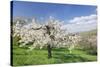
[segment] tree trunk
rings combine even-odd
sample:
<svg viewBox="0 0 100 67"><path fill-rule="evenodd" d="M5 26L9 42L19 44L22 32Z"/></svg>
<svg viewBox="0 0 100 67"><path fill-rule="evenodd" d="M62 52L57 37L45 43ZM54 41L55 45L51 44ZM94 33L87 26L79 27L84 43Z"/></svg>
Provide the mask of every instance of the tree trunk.
<svg viewBox="0 0 100 67"><path fill-rule="evenodd" d="M52 58L51 47L49 43L47 47L48 51L48 58Z"/></svg>

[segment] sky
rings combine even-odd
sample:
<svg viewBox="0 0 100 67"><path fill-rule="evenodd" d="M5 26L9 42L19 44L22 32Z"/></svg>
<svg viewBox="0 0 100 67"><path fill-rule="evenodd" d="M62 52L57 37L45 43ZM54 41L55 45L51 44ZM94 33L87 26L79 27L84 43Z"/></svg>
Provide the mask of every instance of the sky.
<svg viewBox="0 0 100 67"><path fill-rule="evenodd" d="M65 4L49 3L32 2L17 1L13 1L13 17L20 17L18 16L22 17L26 17L30 18L34 17L38 19L39 20L43 21L47 19L51 16L62 21L64 21L64 24L66 24L62 27L64 28L68 28L69 31L74 32L84 31L88 30L95 29L97 25L97 7L95 6L83 5L79 5Z"/></svg>

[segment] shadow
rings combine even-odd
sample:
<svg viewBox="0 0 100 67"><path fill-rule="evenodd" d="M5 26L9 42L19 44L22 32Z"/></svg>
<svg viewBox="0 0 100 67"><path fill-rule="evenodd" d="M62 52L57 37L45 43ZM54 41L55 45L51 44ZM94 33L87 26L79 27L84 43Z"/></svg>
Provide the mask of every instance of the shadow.
<svg viewBox="0 0 100 67"><path fill-rule="evenodd" d="M83 62L90 61L88 59L80 56L81 55L70 54L58 52L54 52L56 53L53 53L53 58L60 60L56 63L60 62L58 63L64 62L62 63L66 62L70 63L71 62Z"/></svg>

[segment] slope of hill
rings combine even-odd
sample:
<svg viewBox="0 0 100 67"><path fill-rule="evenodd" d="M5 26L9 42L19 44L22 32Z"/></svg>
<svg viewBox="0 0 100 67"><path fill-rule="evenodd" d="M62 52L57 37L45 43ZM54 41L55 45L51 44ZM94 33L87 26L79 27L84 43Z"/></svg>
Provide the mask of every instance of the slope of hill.
<svg viewBox="0 0 100 67"><path fill-rule="evenodd" d="M97 29L85 32L81 32L80 34L81 38L81 42L80 40L79 45L82 49L87 51L88 53L93 54L97 54L97 30L95 30Z"/></svg>

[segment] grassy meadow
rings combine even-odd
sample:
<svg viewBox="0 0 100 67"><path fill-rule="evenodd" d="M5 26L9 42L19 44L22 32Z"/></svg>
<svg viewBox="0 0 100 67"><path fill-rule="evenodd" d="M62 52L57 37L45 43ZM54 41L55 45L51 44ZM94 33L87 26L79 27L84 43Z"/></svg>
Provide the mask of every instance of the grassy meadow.
<svg viewBox="0 0 100 67"><path fill-rule="evenodd" d="M97 56L95 55L88 54L87 52L82 50L76 49L74 49L70 55L69 51L65 48L53 48L52 51L52 58L48 59L48 54L47 49L35 49L31 51L28 51L28 49L25 45L25 47L19 47L16 42L16 39L12 40L14 41L12 47L13 45L13 50L12 51L13 53L12 58L13 66L17 66L28 65L36 65L49 64L53 64L68 63L82 62L86 62L95 61L97 60Z"/></svg>

